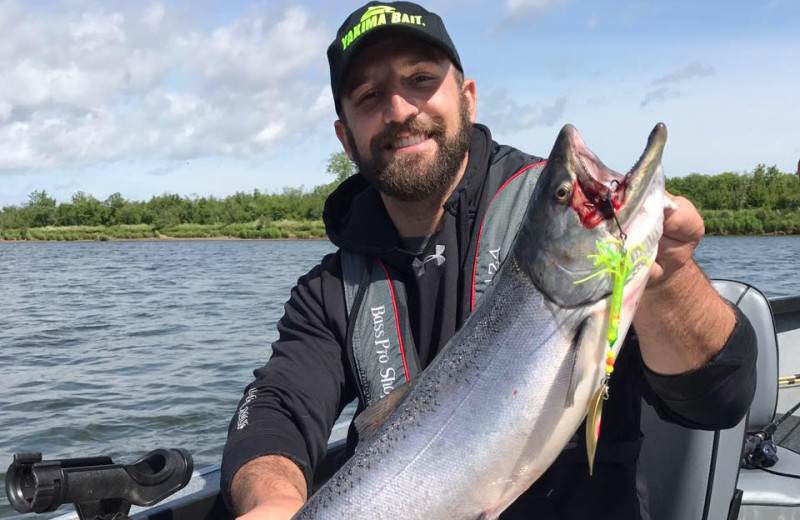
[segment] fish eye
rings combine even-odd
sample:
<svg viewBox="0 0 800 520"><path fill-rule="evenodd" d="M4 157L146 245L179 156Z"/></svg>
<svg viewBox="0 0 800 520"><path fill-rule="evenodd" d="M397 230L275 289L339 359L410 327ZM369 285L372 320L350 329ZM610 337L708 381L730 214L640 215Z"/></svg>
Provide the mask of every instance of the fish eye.
<svg viewBox="0 0 800 520"><path fill-rule="evenodd" d="M568 202L571 198L573 191L573 187L572 183L567 181L560 184L557 188L555 192L555 197L556 201L560 203L564 203Z"/></svg>

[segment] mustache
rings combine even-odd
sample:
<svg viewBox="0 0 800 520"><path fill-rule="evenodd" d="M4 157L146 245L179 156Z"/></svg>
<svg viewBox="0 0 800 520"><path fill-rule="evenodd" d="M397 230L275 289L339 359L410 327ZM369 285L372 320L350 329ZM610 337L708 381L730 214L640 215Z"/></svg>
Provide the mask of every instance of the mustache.
<svg viewBox="0 0 800 520"><path fill-rule="evenodd" d="M445 131L445 124L443 118L439 117L434 117L427 121L421 121L418 116L400 123L390 123L386 129L371 139L371 150L374 156L382 150L389 147L393 141L397 139L398 135L405 133L414 134L424 134L435 139L444 135Z"/></svg>

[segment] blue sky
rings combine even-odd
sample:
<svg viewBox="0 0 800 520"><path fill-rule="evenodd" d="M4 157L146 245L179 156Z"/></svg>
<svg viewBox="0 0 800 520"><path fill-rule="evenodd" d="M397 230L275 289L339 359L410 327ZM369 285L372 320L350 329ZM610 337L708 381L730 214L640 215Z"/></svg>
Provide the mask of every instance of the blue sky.
<svg viewBox="0 0 800 520"><path fill-rule="evenodd" d="M333 133L334 112L324 51L347 14L363 2L285 1L213 1L137 2L76 0L44 1L0 0L0 177L0 205L23 203L31 191L43 189L64 202L79 189L103 199L115 191L137 201L162 192L221 196L254 189L280 191L283 187L312 186L332 179L323 172L328 155L340 149ZM776 164L785 171L794 171L800 156L800 0L718 1L455 0L433 0L422 5L442 15L461 56L467 74L478 81L478 121L487 124L497 140L546 157L562 124L573 123L606 165L623 172L638 158L649 130L658 120L666 123L670 134L663 164L668 176L750 170L758 163Z"/></svg>

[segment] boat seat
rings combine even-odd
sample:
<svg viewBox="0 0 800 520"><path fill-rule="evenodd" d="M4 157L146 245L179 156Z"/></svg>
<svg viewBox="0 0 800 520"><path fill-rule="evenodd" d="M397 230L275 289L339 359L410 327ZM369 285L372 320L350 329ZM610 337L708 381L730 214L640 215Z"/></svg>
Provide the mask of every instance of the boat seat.
<svg viewBox="0 0 800 520"><path fill-rule="evenodd" d="M768 308L768 304L758 292L750 288L743 296L740 306L750 319L758 335L759 349L757 367L758 380L755 397L749 411L746 429L747 433L756 433L774 420L778 403L778 346L772 314L766 316L763 311L751 313L750 308ZM738 518L743 520L800 518L800 483L797 479L770 473L760 469L749 469L741 468L737 488L742 490L741 504ZM777 447L778 463L768 470L791 475L800 475L800 454L787 448Z"/></svg>
<svg viewBox="0 0 800 520"><path fill-rule="evenodd" d="M745 430L756 430L773 419L777 398L777 342L771 310L764 295L750 285L734 281L716 280L712 284L722 296L737 306L748 317L755 330L759 348L757 367L758 385L751 411L746 418L731 429L712 431L691 430L662 420L650 405L642 401L641 428L645 436L640 459L640 475L645 483L649 513L652 520L681 520L690 519L715 520L736 519L739 509L739 501L744 495L737 487Z"/></svg>

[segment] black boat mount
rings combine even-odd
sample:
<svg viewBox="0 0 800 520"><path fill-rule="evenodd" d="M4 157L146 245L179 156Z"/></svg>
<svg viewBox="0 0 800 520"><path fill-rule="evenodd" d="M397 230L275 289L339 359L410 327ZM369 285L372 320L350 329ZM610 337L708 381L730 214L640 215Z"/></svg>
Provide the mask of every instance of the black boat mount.
<svg viewBox="0 0 800 520"><path fill-rule="evenodd" d="M21 513L40 513L53 511L63 504L73 503L80 520L127 520L131 505L149 506L158 502L186 486L190 479L193 469L193 459L185 449L155 449L131 465L116 464L108 456L52 460L42 460L42 453L23 453L15 454L7 472L5 486L8 499L15 510Z"/></svg>

